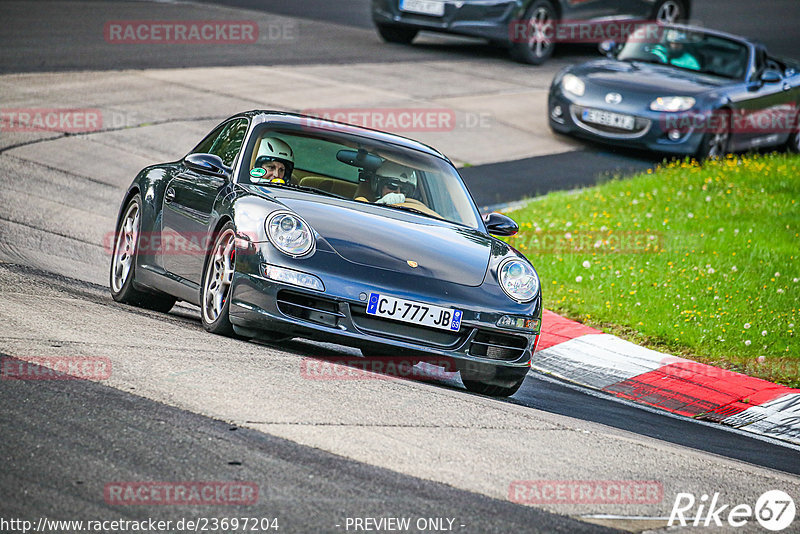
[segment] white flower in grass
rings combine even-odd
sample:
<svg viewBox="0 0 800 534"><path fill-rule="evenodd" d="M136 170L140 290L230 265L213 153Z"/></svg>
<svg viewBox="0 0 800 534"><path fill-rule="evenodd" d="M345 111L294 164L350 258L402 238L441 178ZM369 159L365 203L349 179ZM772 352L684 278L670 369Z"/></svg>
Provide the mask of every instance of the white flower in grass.
<svg viewBox="0 0 800 534"><path fill-rule="evenodd" d="M747 347L748 346L751 344L751 341L749 340L745 340L744 343Z"/></svg>
<svg viewBox="0 0 800 534"><path fill-rule="evenodd" d="M746 323L742 326L744 326L744 329L749 329L751 327L750 323Z"/></svg>
<svg viewBox="0 0 800 534"><path fill-rule="evenodd" d="M735 265L731 267L731 271L733 272L737 272L738 270L738 269Z"/></svg>
<svg viewBox="0 0 800 534"><path fill-rule="evenodd" d="M575 281L579 283L582 282L583 279L582 276L578 275L577 277L576 275Z"/></svg>
<svg viewBox="0 0 800 534"><path fill-rule="evenodd" d="M711 197L710 196L706 196L705 199L706 202L710 202L711 201Z"/></svg>
<svg viewBox="0 0 800 534"><path fill-rule="evenodd" d="M764 329L761 333L762 336L767 336L767 331L765 330Z"/></svg>
<svg viewBox="0 0 800 534"><path fill-rule="evenodd" d="M690 219L694 217L694 214L690 212L687 215L688 218Z"/></svg>
<svg viewBox="0 0 800 534"><path fill-rule="evenodd" d="M777 293L781 294L785 292L784 291L782 288L778 288L777 291Z"/></svg>
<svg viewBox="0 0 800 534"><path fill-rule="evenodd" d="M582 264L583 267L586 268L590 268L591 266L591 262L587 260L585 260Z"/></svg>
<svg viewBox="0 0 800 534"><path fill-rule="evenodd" d="M766 359L767 358L763 355L762 355L757 358L758 363L764 363L764 362Z"/></svg>
<svg viewBox="0 0 800 534"><path fill-rule="evenodd" d="M778 277L780 277L780 273L779 272L775 272L774 276L777 278Z"/></svg>
<svg viewBox="0 0 800 534"><path fill-rule="evenodd" d="M714 274L716 272L714 268L709 267L707 272L709 273L707 274Z"/></svg>

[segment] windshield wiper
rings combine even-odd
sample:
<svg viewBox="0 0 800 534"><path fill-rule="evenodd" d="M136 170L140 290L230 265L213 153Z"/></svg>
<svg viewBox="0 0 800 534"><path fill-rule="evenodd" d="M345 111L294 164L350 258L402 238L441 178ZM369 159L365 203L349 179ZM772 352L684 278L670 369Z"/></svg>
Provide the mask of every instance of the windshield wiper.
<svg viewBox="0 0 800 534"><path fill-rule="evenodd" d="M351 200L343 196L320 189L309 186L305 186L293 184L289 184L277 182L270 182L262 184L251 184L258 186L265 186L285 188L289 189L302 191L340 199Z"/></svg>
<svg viewBox="0 0 800 534"><path fill-rule="evenodd" d="M430 218L437 220L446 220L446 219L431 214L413 207L409 206L400 205L382 204L373 204L377 206L381 206L398 210L411 212L417 214Z"/></svg>

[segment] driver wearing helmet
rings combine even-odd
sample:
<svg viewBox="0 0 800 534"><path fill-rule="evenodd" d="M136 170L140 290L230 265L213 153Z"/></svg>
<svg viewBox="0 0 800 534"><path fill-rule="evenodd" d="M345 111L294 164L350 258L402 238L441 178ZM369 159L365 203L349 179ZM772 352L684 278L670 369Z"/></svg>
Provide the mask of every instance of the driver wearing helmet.
<svg viewBox="0 0 800 534"><path fill-rule="evenodd" d="M271 182L286 183L290 181L294 163L293 150L287 143L280 139L273 137L268 137L261 140L257 155L255 159L254 167L250 173L252 183L267 183Z"/></svg>
<svg viewBox="0 0 800 534"><path fill-rule="evenodd" d="M691 70L701 70L699 60L687 50L685 45L689 40L686 33L678 30L670 29L665 32L664 37L664 44L659 44L653 47L650 51L655 55L664 63Z"/></svg>
<svg viewBox="0 0 800 534"><path fill-rule="evenodd" d="M372 191L376 199L373 203L380 204L392 205L405 203L407 199L413 195L416 189L417 182L417 178L414 170L396 163L386 160L377 171L372 181ZM368 201L365 197L361 196L355 200Z"/></svg>

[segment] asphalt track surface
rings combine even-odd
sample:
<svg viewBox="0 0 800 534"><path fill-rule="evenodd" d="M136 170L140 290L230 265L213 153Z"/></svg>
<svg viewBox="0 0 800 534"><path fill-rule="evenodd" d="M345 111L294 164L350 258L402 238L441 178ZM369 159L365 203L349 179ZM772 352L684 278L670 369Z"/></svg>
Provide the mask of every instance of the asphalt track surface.
<svg viewBox="0 0 800 534"><path fill-rule="evenodd" d="M258 509L236 510L237 514L215 511L206 515L278 515L290 525L289 532L336 531L336 519L352 516L458 517L473 532L559 532L600 531L604 529L571 519L358 462L274 436L168 406L120 389L79 381L51 382L3 382L0 386L0 459L4 466L0 473L0 516L111 517L142 518L158 514L159 519L197 514L196 508L115 508L99 500L104 482L121 480L188 479L255 480L264 488ZM531 374L519 392L509 400L497 402L603 425L657 441L672 443L795 475L800 474L796 450L718 428L648 411L614 400L588 395L568 386ZM36 2L29 13L17 12L14 17L38 18L43 24L6 26L0 37L0 64L4 72L118 68L135 64L142 68L172 66L176 58L131 51L122 59L98 53L93 43L82 45L74 39L85 22L70 19L57 24L56 2ZM517 175L532 167L558 169L544 178L540 192L591 184L600 173L641 169L654 161L639 154L623 153L621 157L593 146L582 152L463 169L464 175L486 204L518 198L511 184L508 196L491 196L493 179ZM33 280L36 291L56 293L63 302L94 302L136 320L143 316L139 311L112 303L104 287L27 268L0 264L2 287L29 292L32 301L38 297L32 289L20 287L18 277ZM408 49L367 51L337 27L351 50L341 61L391 60L418 54L468 61L471 54L484 54L504 60L505 53L475 43L433 44ZM290 15L311 16L363 28L364 18L321 2L308 9L308 3L261 2L259 7ZM121 7L99 2L83 2L91 24L111 18L146 18L146 5L135 2ZM164 318L189 335L201 330L194 309L180 307ZM285 61L320 61L301 47L287 52ZM796 3L774 2L781 10L775 20L786 21ZM728 14L737 18L739 2L726 2ZM457 381L434 386L444 390L461 389ZM773 32L778 46L787 37L786 32ZM237 64L241 57L212 58ZM187 55L185 63L209 61ZM76 230L66 228L67 238ZM130 8L132 15L117 10ZM43 209L33 203L28 209ZM568 159L574 168L563 166Z"/></svg>

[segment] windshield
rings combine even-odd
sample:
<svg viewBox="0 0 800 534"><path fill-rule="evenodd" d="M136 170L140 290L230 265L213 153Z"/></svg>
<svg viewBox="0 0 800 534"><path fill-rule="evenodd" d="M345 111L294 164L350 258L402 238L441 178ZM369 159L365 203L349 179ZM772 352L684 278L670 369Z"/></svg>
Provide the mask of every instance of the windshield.
<svg viewBox="0 0 800 534"><path fill-rule="evenodd" d="M713 35L666 26L648 25L640 28L633 33L617 55L617 59L624 61L641 61L666 65L687 70L733 79L743 79L746 75L748 63L748 48L742 43L729 39Z"/></svg>
<svg viewBox="0 0 800 534"><path fill-rule="evenodd" d="M466 188L454 167L443 159L412 149L346 132L336 132L291 126L270 128L265 124L254 132L243 155L243 167L237 182L267 187L290 187L327 196L333 196L353 202L353 206L379 205L388 208L402 210L479 229L479 213Z"/></svg>

